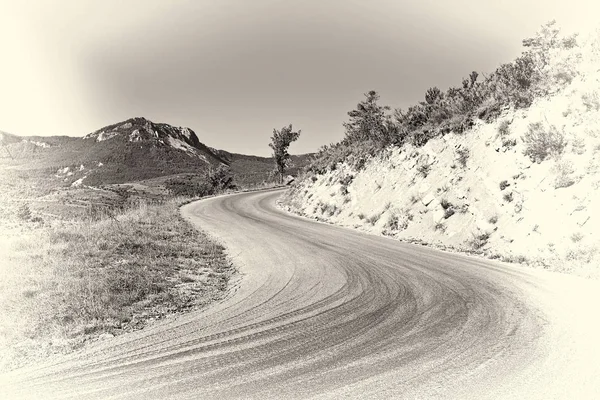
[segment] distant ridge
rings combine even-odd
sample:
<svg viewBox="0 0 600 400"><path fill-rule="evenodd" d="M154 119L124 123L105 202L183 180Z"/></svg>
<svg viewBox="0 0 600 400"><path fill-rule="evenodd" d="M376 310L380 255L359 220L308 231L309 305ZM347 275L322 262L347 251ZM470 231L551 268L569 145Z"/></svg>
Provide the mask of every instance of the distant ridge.
<svg viewBox="0 0 600 400"><path fill-rule="evenodd" d="M0 158L2 163L16 170L36 170L40 178L54 180L62 186L80 185L95 186L128 183L181 174L192 174L200 178L210 170L223 165L230 166L236 184L251 185L269 180L274 166L272 158L238 154L212 148L202 143L192 129L185 127L178 127L165 123L157 123L143 117L135 117L105 126L82 137L54 136L21 136L0 132L0 142L7 151L0 149ZM308 162L309 156L292 156L293 165L290 169L290 173L295 174Z"/></svg>

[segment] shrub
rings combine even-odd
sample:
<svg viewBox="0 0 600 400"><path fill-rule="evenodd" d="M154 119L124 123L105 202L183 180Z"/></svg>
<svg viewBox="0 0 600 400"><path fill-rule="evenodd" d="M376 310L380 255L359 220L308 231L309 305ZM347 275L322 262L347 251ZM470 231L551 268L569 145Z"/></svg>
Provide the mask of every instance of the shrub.
<svg viewBox="0 0 600 400"><path fill-rule="evenodd" d="M31 219L32 214L28 204L24 203L18 208L17 213L17 217L22 220L27 221Z"/></svg>
<svg viewBox="0 0 600 400"><path fill-rule="evenodd" d="M442 199L440 202L440 204L444 210L446 210L452 207L452 203L450 203L447 199L443 198Z"/></svg>
<svg viewBox="0 0 600 400"><path fill-rule="evenodd" d="M524 143L526 147L524 151L524 155L529 156L532 161L539 163L543 161L550 155L558 155L562 153L566 145L566 142L562 133L558 132L557 128L552 125L546 130L541 123L537 122L538 123L531 123L528 128L528 131L523 138Z"/></svg>
<svg viewBox="0 0 600 400"><path fill-rule="evenodd" d="M573 185L575 182L575 178L571 175L575 172L572 162L568 161L564 161L557 163L554 169L557 173L557 176L555 180L554 185L555 189L568 187Z"/></svg>
<svg viewBox="0 0 600 400"><path fill-rule="evenodd" d="M425 178L427 177L431 169L431 165L426 163L425 161L417 166L417 170L419 174Z"/></svg>
<svg viewBox="0 0 600 400"><path fill-rule="evenodd" d="M493 216L488 219L488 222L492 224L496 224L498 221L498 216L496 215Z"/></svg>
<svg viewBox="0 0 600 400"><path fill-rule="evenodd" d="M502 141L502 146L505 150L509 150L515 146L516 146L517 142L516 139L504 138Z"/></svg>
<svg viewBox="0 0 600 400"><path fill-rule="evenodd" d="M346 135L342 142L322 148L309 169L317 173L335 169L339 163L344 161L361 170L369 157L379 154L389 145L401 147L408 142L416 146L423 146L431 139L451 132L462 133L471 128L477 118L490 122L499 117L504 109L511 107L515 109L529 107L535 98L546 95L561 82L567 83L575 76L570 65L558 65L555 54L559 52L571 60L578 55L572 50L576 45L575 37L563 37L553 22L549 22L534 37L523 40L526 51L512 62L503 64L491 74L482 78L474 71L464 78L461 85L442 91L436 87L428 88L422 100L404 109L397 109L390 115L390 107L378 105L379 95L373 91L366 93L366 99L359 103L355 109L349 112L349 121L344 123ZM498 128L505 149L513 148L517 141L509 138L509 122L502 121ZM582 99L589 109L600 108L598 100L588 97ZM429 172L423 167L423 176Z"/></svg>
<svg viewBox="0 0 600 400"><path fill-rule="evenodd" d="M173 196L194 197L203 197L215 194L215 189L212 185L205 181L196 181L190 177L186 177L189 179L181 178L176 178L168 180L165 184L166 188Z"/></svg>
<svg viewBox="0 0 600 400"><path fill-rule="evenodd" d="M356 216L361 220L365 219L366 215L364 213L360 213Z"/></svg>
<svg viewBox="0 0 600 400"><path fill-rule="evenodd" d="M468 212L469 206L469 205L465 203L458 207L457 206L457 211L462 214L466 214Z"/></svg>
<svg viewBox="0 0 600 400"><path fill-rule="evenodd" d="M336 212L338 207L332 204L326 203L319 201L316 207L320 210L321 214L326 214L329 216L333 216Z"/></svg>
<svg viewBox="0 0 600 400"><path fill-rule="evenodd" d="M468 241L468 245L472 248L476 250L480 249L486 245L490 237L490 233L480 233L478 234L472 234L472 239Z"/></svg>
<svg viewBox="0 0 600 400"><path fill-rule="evenodd" d="M209 182L214 189L214 190L219 191L225 190L233 187L233 177L231 171L229 167L221 164L218 168L209 170L208 179Z"/></svg>
<svg viewBox="0 0 600 400"><path fill-rule="evenodd" d="M576 243L582 240L583 239L583 235L582 234L577 232L577 233L572 234L571 237L572 242Z"/></svg>
<svg viewBox="0 0 600 400"><path fill-rule="evenodd" d="M381 216L381 214L375 214L370 217L366 219L366 222L370 224L371 225L375 225L379 220Z"/></svg>
<svg viewBox="0 0 600 400"><path fill-rule="evenodd" d="M409 221L413 221L413 215L403 210L399 213L394 213L390 215L384 227L384 234L386 231L389 233L406 229L408 226Z"/></svg>
<svg viewBox="0 0 600 400"><path fill-rule="evenodd" d="M502 120L499 125L498 128L498 134L500 137L504 137L510 134L510 122L507 120Z"/></svg>
<svg viewBox="0 0 600 400"><path fill-rule="evenodd" d="M500 182L499 186L501 191L502 191L508 187L510 186L510 185L507 180L504 180Z"/></svg>
<svg viewBox="0 0 600 400"><path fill-rule="evenodd" d="M504 200L509 203L513 201L513 193L511 192L507 193L505 193L503 197Z"/></svg>
<svg viewBox="0 0 600 400"><path fill-rule="evenodd" d="M600 98L597 92L589 92L591 93L586 93L581 96L582 100L583 103L587 110L588 111L593 111L591 110L599 111L600 109Z"/></svg>
<svg viewBox="0 0 600 400"><path fill-rule="evenodd" d="M468 149L463 147L462 147L456 150L457 157L457 160L460 165L464 168L466 167L468 158L469 158L470 154Z"/></svg>
<svg viewBox="0 0 600 400"><path fill-rule="evenodd" d="M332 204L328 204L326 209L328 214L330 217L337 213L338 211L338 209L336 205Z"/></svg>
<svg viewBox="0 0 600 400"><path fill-rule="evenodd" d="M399 216L395 214L391 214L393 215L390 215L384 227L386 230L395 231L399 230Z"/></svg>
<svg viewBox="0 0 600 400"><path fill-rule="evenodd" d="M442 233L446 231L446 226L441 222L437 222L434 227L434 230L442 232Z"/></svg>
<svg viewBox="0 0 600 400"><path fill-rule="evenodd" d="M575 154L581 155L585 153L585 141L583 138L579 137L573 140L571 144L572 148L572 152Z"/></svg>
<svg viewBox="0 0 600 400"><path fill-rule="evenodd" d="M354 178L354 176L350 174L351 175L345 175L339 178L339 183L343 186L347 186L351 184Z"/></svg>

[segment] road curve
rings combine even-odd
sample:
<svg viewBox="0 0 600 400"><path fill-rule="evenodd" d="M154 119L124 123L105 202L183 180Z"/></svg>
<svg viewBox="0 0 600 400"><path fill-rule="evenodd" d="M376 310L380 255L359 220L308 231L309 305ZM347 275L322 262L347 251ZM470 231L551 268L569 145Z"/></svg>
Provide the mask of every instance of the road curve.
<svg viewBox="0 0 600 400"><path fill-rule="evenodd" d="M90 346L86 351L0 376L0 398L131 399L327 398L478 399L512 398L517 399L566 399L599 398L600 352L596 342L599 284L570 277L439 251L311 221L280 211L274 204L281 191L267 191L217 197L189 204L182 209L183 216L222 241L241 273L226 299L204 310Z"/></svg>

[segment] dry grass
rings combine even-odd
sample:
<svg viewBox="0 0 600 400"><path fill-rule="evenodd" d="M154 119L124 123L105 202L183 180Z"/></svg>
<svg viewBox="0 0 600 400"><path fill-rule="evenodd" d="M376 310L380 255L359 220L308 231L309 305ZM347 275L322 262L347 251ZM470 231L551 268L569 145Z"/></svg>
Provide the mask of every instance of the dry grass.
<svg viewBox="0 0 600 400"><path fill-rule="evenodd" d="M170 200L161 205L150 205L142 202L116 214L76 220L55 220L39 222L23 221L8 217L0 221L3 239L0 245L1 274L0 279L0 369L7 369L52 353L68 351L103 333L118 334L143 327L148 321L161 318L169 314L199 307L223 295L233 271L224 254L223 248L192 227L179 216L178 200Z"/></svg>

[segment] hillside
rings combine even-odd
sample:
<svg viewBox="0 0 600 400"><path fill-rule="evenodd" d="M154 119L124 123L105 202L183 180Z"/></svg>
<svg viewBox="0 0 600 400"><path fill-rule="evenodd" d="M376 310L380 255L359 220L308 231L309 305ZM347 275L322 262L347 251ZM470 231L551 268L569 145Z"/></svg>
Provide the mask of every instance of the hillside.
<svg viewBox="0 0 600 400"><path fill-rule="evenodd" d="M90 207L111 208L136 199L148 199L162 201L173 195L197 196L213 192L209 175L223 172L225 180L235 187L250 187L273 182L274 161L270 158L237 154L210 148L201 142L193 130L150 121L144 118L132 118L99 129L82 137L52 136L48 137L34 136L26 137L0 132L0 214L10 214L21 202L26 202L35 214L54 218L59 215L69 218L82 216L90 211ZM308 163L310 155L292 157L293 164L289 172L294 174Z"/></svg>
<svg viewBox="0 0 600 400"><path fill-rule="evenodd" d="M353 118L346 126L348 135L342 143L323 149L302 180L283 200L283 205L290 210L312 218L403 240L481 254L488 257L597 278L600 253L600 45L598 32L582 37L562 39L554 30L547 30L531 40L538 40L536 51L524 53L541 73L530 85L511 89L495 88L491 95L471 108L440 118L436 110L452 110L448 94L439 95L439 100L431 101L431 97L419 105L424 112L421 124L407 125L406 113L396 112L401 118L384 120L378 133L386 139L357 140L351 134L363 132ZM493 85L487 81L471 91L472 80L463 83L462 99L469 93L483 93ZM497 100L503 89L517 99L529 98L527 102ZM399 132L408 136L397 141ZM466 125L455 121L469 121Z"/></svg>
<svg viewBox="0 0 600 400"><path fill-rule="evenodd" d="M23 170L41 170L54 172L54 177L70 185L78 181L93 186L134 181L165 175L190 172L202 172L213 166L217 166L225 163L199 141L195 133L187 128L177 128L166 124L154 123L143 118L134 118L113 125L107 126L87 135L83 138L63 137L23 137L20 142L11 141L6 147L14 159L8 160L5 156L3 164L9 163L12 169Z"/></svg>
<svg viewBox="0 0 600 400"><path fill-rule="evenodd" d="M273 158L231 153L224 150L219 150L213 149L213 152L219 156L223 160L228 163L235 178L236 183L243 186L259 183L272 175L274 171L274 163ZM291 163L288 169L287 173L294 176L298 175L304 167L309 164L314 154L305 154L303 155L291 155Z"/></svg>
<svg viewBox="0 0 600 400"><path fill-rule="evenodd" d="M203 176L211 169L215 169L221 165L229 167L238 186L255 185L270 180L274 165L272 158L230 153L224 150L213 149L202 143L192 129L171 126L163 123L155 123L144 118L132 118L127 120L101 128L81 138L62 136L43 137L39 136L24 137L0 132L0 167L21 176L33 177L54 181L54 187L93 186L128 183L184 174ZM289 172L294 175L309 162L310 155L292 156L292 164Z"/></svg>

